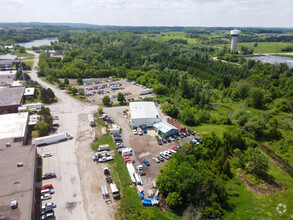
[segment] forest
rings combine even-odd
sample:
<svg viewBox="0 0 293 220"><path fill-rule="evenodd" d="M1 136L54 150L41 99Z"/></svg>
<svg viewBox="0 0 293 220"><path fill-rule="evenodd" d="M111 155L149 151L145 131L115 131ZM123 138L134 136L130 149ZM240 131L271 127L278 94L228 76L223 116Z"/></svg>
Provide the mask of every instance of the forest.
<svg viewBox="0 0 293 220"><path fill-rule="evenodd" d="M40 49L62 49L63 57L50 57L44 52L40 53L38 75L50 82L64 87L60 78L76 78L79 82L85 78L106 78L110 76L125 78L154 89L156 96L153 101L160 103L162 111L186 126L196 131L206 126L224 129L224 133L208 132L201 135L201 144L196 146L187 142L181 151L160 170L157 183L169 207L180 216L188 216L192 219L215 219L219 218L234 219L246 218L245 211L252 214L254 206L249 212L239 200L255 200L261 204L267 197L245 189L247 182L259 191L266 191L270 199L289 203L293 195L292 177L293 153L293 70L285 64L276 65L264 64L252 60L246 61L240 54L232 54L225 48L220 48L214 45L210 37L218 35L227 36L227 29L215 28L189 28L184 30L187 38L196 38L198 42L194 45L183 39L171 38L175 30L169 33L159 28L147 30L140 29L128 31L122 30L92 30L79 33L75 32L62 31L57 35L59 40L51 45L40 47ZM270 201L267 206L262 207L258 214L261 219L279 217L271 209L276 207ZM284 30L277 30L246 29L245 33L277 33L283 33ZM152 35L168 35L168 41L157 41L145 36L145 32ZM236 64L214 61L213 57L226 57L236 60ZM222 108L231 108L234 114L229 115ZM291 42L291 37L281 37L281 41ZM250 39L255 43L259 40Z"/></svg>

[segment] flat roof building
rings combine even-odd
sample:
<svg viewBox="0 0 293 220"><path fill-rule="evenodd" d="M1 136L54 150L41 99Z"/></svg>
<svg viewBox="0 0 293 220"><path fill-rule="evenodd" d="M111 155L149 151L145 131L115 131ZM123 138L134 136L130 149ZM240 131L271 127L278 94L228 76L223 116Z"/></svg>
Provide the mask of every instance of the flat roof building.
<svg viewBox="0 0 293 220"><path fill-rule="evenodd" d="M154 123L157 123L162 121L160 117L159 113L154 103L155 102L130 102L129 107L130 105L130 113L131 123L133 127L138 127L142 125L147 125L145 126L149 127L153 126Z"/></svg>
<svg viewBox="0 0 293 220"><path fill-rule="evenodd" d="M13 142L17 142L20 141L25 145L28 131L29 114L28 112L24 112L22 113L8 114L0 115L0 140L9 138L13 139Z"/></svg>
<svg viewBox="0 0 293 220"><path fill-rule="evenodd" d="M177 128L170 124L166 122L162 121L163 122L155 123L153 126L154 128L158 133L164 137L168 137L173 135L178 134L178 128Z"/></svg>
<svg viewBox="0 0 293 220"><path fill-rule="evenodd" d="M4 139L0 141L0 152L1 150L0 159L1 163L0 182L0 213L1 219L8 219L31 220L37 219L36 212L36 201L35 199L36 179L37 157L36 146L21 146L21 143L13 143L13 139ZM11 209L10 202L16 200L19 206L15 209ZM11 143L10 147L6 147L6 143ZM17 166L18 163L22 163L24 166Z"/></svg>
<svg viewBox="0 0 293 220"><path fill-rule="evenodd" d="M9 88L5 87L7 88L0 88L0 113L3 112L12 113L16 113L18 112L18 108L23 102L23 97L25 88L23 87L13 87Z"/></svg>
<svg viewBox="0 0 293 220"><path fill-rule="evenodd" d="M18 56L16 55L6 54L4 55L0 55L0 60L14 60L18 58Z"/></svg>

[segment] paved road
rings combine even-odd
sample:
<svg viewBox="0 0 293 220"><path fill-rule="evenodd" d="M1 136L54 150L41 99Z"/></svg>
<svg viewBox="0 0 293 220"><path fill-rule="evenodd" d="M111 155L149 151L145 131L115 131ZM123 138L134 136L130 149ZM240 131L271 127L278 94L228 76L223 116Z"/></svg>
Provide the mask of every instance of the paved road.
<svg viewBox="0 0 293 220"><path fill-rule="evenodd" d="M73 135L74 139L69 141L38 148L38 153L42 154L46 152L52 152L53 157L43 159L43 173L48 172L54 172L58 175L56 179L46 180L41 184L53 183L55 188L55 193L52 199L42 203L51 202L55 202L57 205L55 212L57 219L78 219L76 220L88 219L84 208L84 204L81 186L81 179L78 171L78 163L76 153L79 143L76 138L80 129L86 129L83 127L79 127L81 118L79 114L87 114L97 110L97 106L81 102L73 98L64 92L56 88L55 86L48 84L37 77L35 68L38 62L39 54L29 52L35 54L33 69L30 74L31 79L38 82L43 88L51 88L58 98L58 102L48 106L51 110L51 115L58 115L60 119L59 120L60 128L58 129L58 133L67 132Z"/></svg>

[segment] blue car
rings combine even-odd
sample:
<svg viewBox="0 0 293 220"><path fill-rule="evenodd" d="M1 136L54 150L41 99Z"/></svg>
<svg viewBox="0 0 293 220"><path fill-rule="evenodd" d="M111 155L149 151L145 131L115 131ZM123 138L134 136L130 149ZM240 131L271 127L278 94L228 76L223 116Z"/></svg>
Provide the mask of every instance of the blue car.
<svg viewBox="0 0 293 220"><path fill-rule="evenodd" d="M147 160L143 160L143 162L146 166L150 166L150 164Z"/></svg>

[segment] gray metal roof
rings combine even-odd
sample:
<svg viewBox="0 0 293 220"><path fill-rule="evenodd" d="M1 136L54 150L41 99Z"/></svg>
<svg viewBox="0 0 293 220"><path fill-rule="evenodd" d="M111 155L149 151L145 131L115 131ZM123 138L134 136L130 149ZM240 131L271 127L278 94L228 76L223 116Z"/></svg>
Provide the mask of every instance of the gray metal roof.
<svg viewBox="0 0 293 220"><path fill-rule="evenodd" d="M6 54L4 55L0 55L0 60L13 60L18 58L18 56L16 55Z"/></svg>
<svg viewBox="0 0 293 220"><path fill-rule="evenodd" d="M25 88L23 87L12 87L10 88L0 88L0 107L3 106L16 105L20 105L23 97Z"/></svg>

